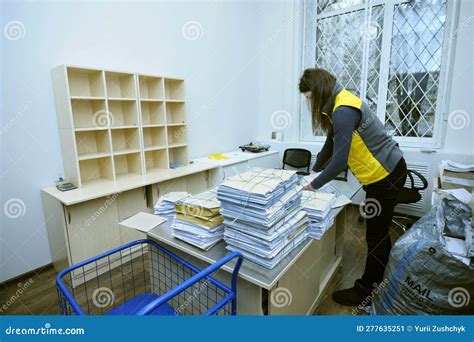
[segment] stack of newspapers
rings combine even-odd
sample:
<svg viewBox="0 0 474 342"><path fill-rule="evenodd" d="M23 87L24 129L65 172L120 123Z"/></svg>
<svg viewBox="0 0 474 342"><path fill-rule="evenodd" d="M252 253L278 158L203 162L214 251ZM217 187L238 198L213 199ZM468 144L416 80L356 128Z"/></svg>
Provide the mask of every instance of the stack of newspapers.
<svg viewBox="0 0 474 342"><path fill-rule="evenodd" d="M218 198L221 202L221 213L224 218L225 231L224 238L227 244L227 249L233 251L239 251L249 260L268 268L273 268L287 255L303 242L306 238L306 228L307 218L306 213L300 210L301 196L301 187L298 183L298 177L294 171L256 168L225 180L218 188Z"/></svg>
<svg viewBox="0 0 474 342"><path fill-rule="evenodd" d="M177 238L204 250L207 250L221 240L224 232L223 219L219 212L220 206L215 189L214 189L192 196L188 196L183 198L176 203L176 215L172 225L173 235Z"/></svg>
<svg viewBox="0 0 474 342"><path fill-rule="evenodd" d="M154 207L154 214L169 218L175 217L175 206L177 202L191 195L186 192L170 192L170 193L160 196Z"/></svg>
<svg viewBox="0 0 474 342"><path fill-rule="evenodd" d="M311 191L303 191L302 200L301 211L306 213L308 217L307 232L309 237L315 239L319 240L324 234L334 223L334 217L332 208L336 200L336 195L330 193L326 193Z"/></svg>

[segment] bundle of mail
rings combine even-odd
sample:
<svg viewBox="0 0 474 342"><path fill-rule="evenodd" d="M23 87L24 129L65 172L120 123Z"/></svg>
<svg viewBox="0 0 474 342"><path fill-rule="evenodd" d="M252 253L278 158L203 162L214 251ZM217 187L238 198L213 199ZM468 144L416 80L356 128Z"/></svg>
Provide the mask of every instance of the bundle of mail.
<svg viewBox="0 0 474 342"><path fill-rule="evenodd" d="M176 203L176 215L172 225L173 235L177 238L204 250L207 250L221 240L224 232L223 219L219 212L220 206L215 188L193 196L192 195L183 198Z"/></svg>
<svg viewBox="0 0 474 342"><path fill-rule="evenodd" d="M191 195L186 192L171 192L164 195L160 196L154 207L154 214L169 218L174 217L175 213L175 206L178 201L185 198Z"/></svg>
<svg viewBox="0 0 474 342"><path fill-rule="evenodd" d="M308 227L307 232L309 237L315 239L319 240L323 235L334 223L334 217L332 208L336 200L336 195L331 193L326 193L311 191L302 191L302 211L306 212L308 219Z"/></svg>
<svg viewBox="0 0 474 342"><path fill-rule="evenodd" d="M227 179L218 187L217 196L221 203L221 213L224 218L225 231L224 236L228 250L234 251L238 250L249 260L268 268L273 268L286 256L302 243L306 238L306 228L307 218L305 213L300 210L302 188L298 183L298 177L295 171L256 168Z"/></svg>

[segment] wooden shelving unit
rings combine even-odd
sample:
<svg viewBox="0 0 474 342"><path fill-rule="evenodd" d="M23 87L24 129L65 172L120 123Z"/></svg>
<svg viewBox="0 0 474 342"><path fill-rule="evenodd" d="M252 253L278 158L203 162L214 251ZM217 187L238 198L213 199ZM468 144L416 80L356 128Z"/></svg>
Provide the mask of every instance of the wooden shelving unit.
<svg viewBox="0 0 474 342"><path fill-rule="evenodd" d="M183 80L173 79L166 78L165 80L164 78L165 93L165 97L167 100L184 102L185 93L184 90L184 82Z"/></svg>
<svg viewBox="0 0 474 342"><path fill-rule="evenodd" d="M180 164L180 165L186 162L187 162L188 154L188 149L186 145L180 145L182 146L178 146L169 148L169 162L171 165L174 164Z"/></svg>
<svg viewBox="0 0 474 342"><path fill-rule="evenodd" d="M145 151L159 149L167 148L166 131L165 127L144 127L143 130L143 135L144 147Z"/></svg>
<svg viewBox="0 0 474 342"><path fill-rule="evenodd" d="M156 77L143 75L139 75L139 91L141 100L160 101L164 100L164 81L162 77Z"/></svg>
<svg viewBox="0 0 474 342"><path fill-rule="evenodd" d="M159 102L141 101L141 118L143 127L159 126L163 126L166 124L165 103L162 101Z"/></svg>
<svg viewBox="0 0 474 342"><path fill-rule="evenodd" d="M148 172L157 171L155 170L165 169L169 168L169 162L167 150L166 148L162 148L164 149L160 149L148 151L145 152L145 159L146 171Z"/></svg>
<svg viewBox="0 0 474 342"><path fill-rule="evenodd" d="M137 112L137 103L135 100L131 101L117 100L108 100L108 109L114 119L111 123L113 127L128 127L133 126L137 127L139 124L139 120Z"/></svg>
<svg viewBox="0 0 474 342"><path fill-rule="evenodd" d="M112 157L101 157L97 158L89 159L79 161L79 165L81 177L81 184L84 185L88 182L96 181L101 180L115 180L114 175L112 161Z"/></svg>
<svg viewBox="0 0 474 342"><path fill-rule="evenodd" d="M71 97L84 98L105 98L104 75L102 71L98 70L87 69L70 67L71 68L67 68L67 75L69 87L69 93Z"/></svg>
<svg viewBox="0 0 474 342"><path fill-rule="evenodd" d="M91 159L95 157L99 158L100 157L110 156L110 135L108 130L93 130L76 131L75 135L79 160Z"/></svg>
<svg viewBox="0 0 474 342"><path fill-rule="evenodd" d="M185 107L185 103L183 102L167 102L166 105L166 116L167 114L166 120L168 124L168 125L173 124L184 124L186 121Z"/></svg>
<svg viewBox="0 0 474 342"><path fill-rule="evenodd" d="M132 175L141 175L151 172L188 165L187 131L184 80L153 75L146 75L128 72L104 70L63 65L53 69L52 74L66 179L80 187L92 182L103 181L113 181Z"/></svg>

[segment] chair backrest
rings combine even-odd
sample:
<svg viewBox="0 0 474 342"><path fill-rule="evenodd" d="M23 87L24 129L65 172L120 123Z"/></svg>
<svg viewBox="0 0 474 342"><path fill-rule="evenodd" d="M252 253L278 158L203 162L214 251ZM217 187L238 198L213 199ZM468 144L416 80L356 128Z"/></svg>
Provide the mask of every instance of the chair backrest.
<svg viewBox="0 0 474 342"><path fill-rule="evenodd" d="M293 149L287 149L284 151L283 162L283 170L286 164L287 165L298 169L303 168L307 168L308 174L311 164L311 152L305 149L291 148Z"/></svg>
<svg viewBox="0 0 474 342"><path fill-rule="evenodd" d="M408 170L407 173L408 178L410 181L410 187L403 187L399 193L397 200L397 203L402 203L406 204L418 202L422 197L420 192L428 187L428 182L424 176L418 172L414 170ZM415 185L415 181L413 175L419 178L422 183L421 187Z"/></svg>
<svg viewBox="0 0 474 342"><path fill-rule="evenodd" d="M426 178L420 173L417 171L409 169L408 171L407 169L407 175L410 180L410 188L408 189L412 189L420 191L426 189L428 186L428 182ZM416 187L414 182L414 178L413 175L417 176L423 184L422 187Z"/></svg>

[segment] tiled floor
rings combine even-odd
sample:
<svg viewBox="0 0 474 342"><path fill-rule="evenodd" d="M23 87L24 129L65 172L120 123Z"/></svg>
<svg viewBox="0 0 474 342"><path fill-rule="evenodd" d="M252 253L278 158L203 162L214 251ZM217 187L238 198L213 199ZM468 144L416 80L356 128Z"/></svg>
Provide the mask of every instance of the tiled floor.
<svg viewBox="0 0 474 342"><path fill-rule="evenodd" d="M0 284L0 314L5 315L55 315L59 314L55 284L56 271L50 265L44 268L24 277L17 279L6 284ZM351 287L354 281L362 274L365 261L366 246L364 237L365 235L365 224L362 222L358 222L359 212L357 207L349 207L347 213L345 237L344 245L345 251L341 267L331 282L317 309L314 314L319 315L350 315L354 313L352 308L339 305L332 300L331 295L335 290ZM392 235L393 242L397 235Z"/></svg>

